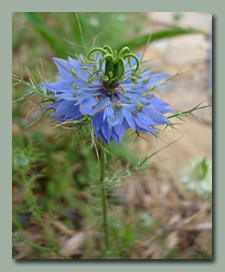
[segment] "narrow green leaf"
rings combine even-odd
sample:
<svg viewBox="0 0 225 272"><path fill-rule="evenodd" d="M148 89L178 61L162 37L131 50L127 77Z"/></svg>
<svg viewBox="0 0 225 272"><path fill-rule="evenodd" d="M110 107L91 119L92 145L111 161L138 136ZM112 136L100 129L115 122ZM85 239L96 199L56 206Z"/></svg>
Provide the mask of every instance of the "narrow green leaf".
<svg viewBox="0 0 225 272"><path fill-rule="evenodd" d="M23 12L22 14L24 15L32 26L46 41L51 47L58 57L66 58L67 57L67 53L65 51L65 47L62 42L60 44L60 40L52 34L52 32L45 23L43 19L35 12Z"/></svg>
<svg viewBox="0 0 225 272"><path fill-rule="evenodd" d="M200 33L207 36L210 34L207 32L195 29L188 29L178 28L175 28L167 30L152 33L150 42L161 39L179 35L188 34L200 34ZM117 49L119 51L124 47L126 46L130 48L131 50L142 46L146 44L149 38L149 34L145 34L145 35L136 38L125 43L120 45Z"/></svg>

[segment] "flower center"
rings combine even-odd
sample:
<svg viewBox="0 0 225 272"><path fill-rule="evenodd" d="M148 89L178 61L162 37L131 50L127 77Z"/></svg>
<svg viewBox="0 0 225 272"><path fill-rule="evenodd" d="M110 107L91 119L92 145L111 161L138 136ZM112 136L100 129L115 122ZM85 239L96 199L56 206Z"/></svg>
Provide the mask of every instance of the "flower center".
<svg viewBox="0 0 225 272"><path fill-rule="evenodd" d="M108 82L110 81L103 80L103 82L102 83L105 91L110 94L110 93L114 94L112 93L116 93L116 88L117 90L118 84L117 86L113 86Z"/></svg>
<svg viewBox="0 0 225 272"><path fill-rule="evenodd" d="M99 51L102 53L102 57L99 62L99 69L94 72L95 73L102 73L104 76L102 80L105 88L107 92L109 92L114 93L120 84L123 91L122 85L120 83L123 78L124 78L125 70L125 61L126 57L128 59L128 63L134 73L139 69L140 63L140 62L137 56L131 53L130 54L130 49L128 47L124 47L118 54L116 50L113 52L111 48L106 45L102 48L95 48L90 51L87 56L87 59L90 61L96 60L91 56L94 52ZM136 65L132 66L131 62L131 58L134 58L136 61ZM105 70L102 69L103 63L104 61L105 63Z"/></svg>

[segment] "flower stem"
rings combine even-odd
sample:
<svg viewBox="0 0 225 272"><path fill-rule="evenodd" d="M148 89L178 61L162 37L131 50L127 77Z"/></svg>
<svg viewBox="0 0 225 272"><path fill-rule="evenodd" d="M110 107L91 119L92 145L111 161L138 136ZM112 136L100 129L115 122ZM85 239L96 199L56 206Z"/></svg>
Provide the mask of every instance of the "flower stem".
<svg viewBox="0 0 225 272"><path fill-rule="evenodd" d="M104 187L104 186L101 187L102 199L102 206L103 220L103 224L105 243L106 250L108 250L108 239L107 222L107 208L106 195L106 191ZM105 178L106 162L105 151L106 145L104 141L101 141L102 146L100 155L101 167L101 172L100 183L102 183L103 185Z"/></svg>

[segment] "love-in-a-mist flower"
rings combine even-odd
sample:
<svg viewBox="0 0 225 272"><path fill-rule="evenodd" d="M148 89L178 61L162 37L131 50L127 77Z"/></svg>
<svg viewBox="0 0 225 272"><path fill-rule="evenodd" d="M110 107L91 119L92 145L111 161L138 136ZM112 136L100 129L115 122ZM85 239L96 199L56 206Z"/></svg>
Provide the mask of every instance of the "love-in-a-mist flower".
<svg viewBox="0 0 225 272"><path fill-rule="evenodd" d="M114 139L118 147L121 140L130 126L134 131L143 132L158 133L154 126L171 124L164 114L168 112L174 113L170 108L167 108L169 104L161 100L151 93L155 87L162 86L158 83L170 74L164 73L153 74L154 69L148 70L140 66L140 60L141 54L135 55L130 53L128 46L124 48L118 53L114 51L107 45L102 48L96 48L90 51L86 57L80 55L75 59L69 57L68 61L57 58L53 58L58 68L61 80L50 84L41 83L51 91L58 100L46 107L54 107L56 111L49 116L54 117L53 121L64 122L78 121L87 118L91 120L95 133L96 139L101 138L107 145ZM95 53L100 52L100 54Z"/></svg>
<svg viewBox="0 0 225 272"><path fill-rule="evenodd" d="M196 190L199 195L201 195L205 196L211 193L212 191L212 162L208 160L205 158L198 158L198 159L190 161L190 166L185 167L181 172L181 182L185 184L188 189L191 189Z"/></svg>

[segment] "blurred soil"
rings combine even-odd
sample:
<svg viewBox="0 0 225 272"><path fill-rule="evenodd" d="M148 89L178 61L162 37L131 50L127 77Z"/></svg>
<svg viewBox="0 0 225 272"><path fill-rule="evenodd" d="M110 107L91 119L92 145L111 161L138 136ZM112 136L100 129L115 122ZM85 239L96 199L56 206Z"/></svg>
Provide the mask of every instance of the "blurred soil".
<svg viewBox="0 0 225 272"><path fill-rule="evenodd" d="M166 211L168 216L172 210L175 214L169 219L170 224L182 224L181 215L185 208L182 208L182 202L185 203L186 199L183 187L179 181L179 173L183 166L189 164L189 160L201 157L212 159L212 107L195 112L195 114L201 121L191 117L184 118L187 122L176 121L179 132L174 134L172 130L168 129L160 135L160 139L156 139L152 136L144 136L148 140L139 139L134 146L138 153L145 154L146 150L150 154L169 143L177 139L182 136L183 137L170 146L163 150L151 159L156 163L156 167L160 173L160 177L155 177L154 182L150 176L149 190L153 191L157 190L161 191L159 199L166 207L166 202L169 201ZM172 80L171 87L160 88L162 94L161 98L169 103L175 112L185 111L192 108L203 101L203 105L211 104L211 100L212 86L207 86L208 79L211 75L209 66L210 60L210 41L205 38L201 35L192 35L176 37L153 42L146 52L145 59L154 59L154 67L163 69L163 71L173 74L177 73L180 68L182 68L179 73L186 72ZM179 26L193 27L211 32L211 13L197 13L184 13L183 18L179 22ZM171 13L162 12L149 13L154 31L165 27L174 23L171 17ZM201 246L205 245L209 253L212 252L212 235L211 231L205 230L198 236L197 241ZM209 208L206 203L201 203L199 207L191 198L187 202L191 212L194 207L202 213ZM172 246L182 240L177 231L173 231L168 238L168 243ZM211 222L211 215L204 215L201 219ZM154 200L146 198L147 203ZM159 188L154 190L155 185ZM201 223L200 217L197 222ZM188 251L187 256L192 253ZM142 256L146 257L147 252ZM181 87L172 87L174 86L183 86Z"/></svg>
<svg viewBox="0 0 225 272"><path fill-rule="evenodd" d="M175 112L179 112L191 109L202 102L202 106L212 103L211 98L212 86L207 86L207 78L213 76L210 74L209 61L210 56L209 51L211 46L210 41L203 37L201 34L176 37L169 39L164 39L159 41L155 41L146 51L145 59L156 59L153 66L171 74L184 73L174 78L171 82L171 86L159 89L162 92L161 99L169 103ZM160 163L160 167L168 169L172 175L176 175L180 165L188 164L190 158L197 158L198 156L212 158L212 107L193 112L200 120L190 117L183 118L188 122L184 123L179 120L173 122L178 124L175 126L180 132L174 134L170 128L160 135L160 139L156 142L152 136L147 137L150 144L150 153L165 145L164 141L169 143L182 136L180 140L161 152L156 156L160 160L166 159L166 161ZM211 32L211 13L203 13L199 12L191 13L183 13L178 26L192 27ZM151 19L151 25L154 30L173 24L171 13L163 12L150 12L149 15ZM147 141L141 140L135 144L144 153L148 145Z"/></svg>

